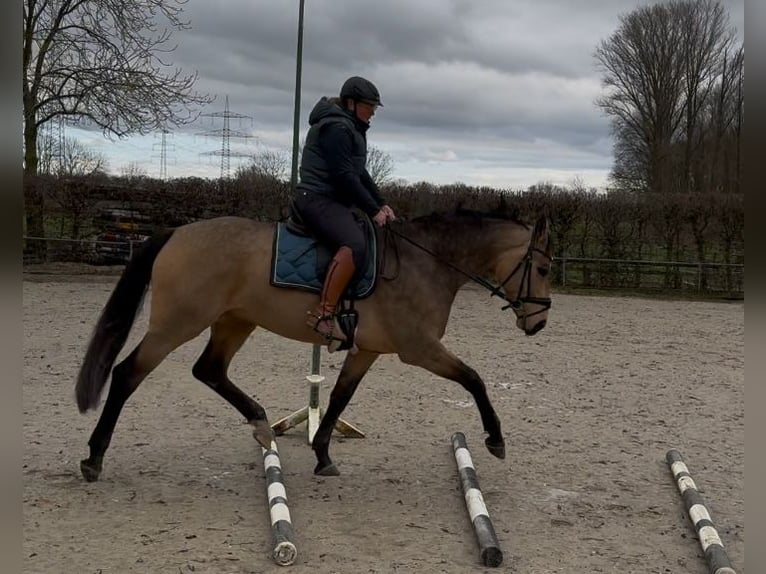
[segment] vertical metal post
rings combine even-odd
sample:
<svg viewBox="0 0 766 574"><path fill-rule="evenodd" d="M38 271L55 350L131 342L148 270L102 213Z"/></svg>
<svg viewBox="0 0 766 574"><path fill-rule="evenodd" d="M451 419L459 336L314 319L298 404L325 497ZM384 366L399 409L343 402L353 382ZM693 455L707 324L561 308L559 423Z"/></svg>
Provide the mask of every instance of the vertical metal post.
<svg viewBox="0 0 766 574"><path fill-rule="evenodd" d="M294 194L297 185L298 173L299 140L300 120L301 83L302 69L303 33L304 10L305 0L300 0L299 7L298 37L297 46L296 71L294 106L293 143L292 155L291 178L291 190Z"/></svg>
<svg viewBox="0 0 766 574"><path fill-rule="evenodd" d="M304 22L305 0L299 0L298 35L296 57L296 69L294 107L293 140L291 175L291 191L294 196L298 180L299 140L302 69L303 35ZM325 380L320 372L321 350L320 345L314 344L312 351L311 374L307 378L310 384L310 395L307 415L308 441L310 445L318 428L321 413L319 407L319 385Z"/></svg>
<svg viewBox="0 0 766 574"><path fill-rule="evenodd" d="M312 444L314 436L318 428L322 413L319 406L319 398L320 384L324 381L325 377L321 375L320 371L321 359L321 347L315 343L312 350L311 369L311 374L307 376L310 386L310 391L307 418L308 443Z"/></svg>
<svg viewBox="0 0 766 574"><path fill-rule="evenodd" d="M566 287L566 259L564 256L562 259L562 287Z"/></svg>
<svg viewBox="0 0 766 574"><path fill-rule="evenodd" d="M280 435L304 421L307 421L308 441L310 445L318 428L322 413L319 404L320 383L325 379L320 372L321 347L314 343L312 353L311 374L306 376L310 386L309 404L271 425L276 435ZM294 105L293 142L291 177L291 192L294 196L297 185L298 173L300 115L301 86L304 15L305 0L300 0L299 11L297 53ZM357 428L342 419L338 419L334 428L346 436L363 438L364 434Z"/></svg>
<svg viewBox="0 0 766 574"><path fill-rule="evenodd" d="M316 375L320 374L321 349L320 346L315 344L313 347L312 355L311 372Z"/></svg>

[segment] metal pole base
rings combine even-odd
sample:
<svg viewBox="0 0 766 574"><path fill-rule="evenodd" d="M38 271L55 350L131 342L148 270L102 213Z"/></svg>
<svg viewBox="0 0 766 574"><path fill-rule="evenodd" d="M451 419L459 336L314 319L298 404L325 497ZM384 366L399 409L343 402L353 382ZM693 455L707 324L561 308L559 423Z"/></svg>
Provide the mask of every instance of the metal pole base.
<svg viewBox="0 0 766 574"><path fill-rule="evenodd" d="M319 406L319 395L320 385L326 378L319 374L320 350L319 345L314 345L312 356L312 374L305 376L310 385L310 396L308 405L270 425L276 436L281 436L288 430L306 421L307 423L308 445L312 443L322 417L323 413ZM339 417L333 428L347 438L365 438L364 434L360 429Z"/></svg>
<svg viewBox="0 0 766 574"><path fill-rule="evenodd" d="M322 409L312 409L308 406L306 406L277 421L271 425L276 436L281 436L287 431L306 421L308 422L308 443L311 444L318 428L319 422L323 414ZM365 434L357 427L339 417L333 428L347 438L364 438Z"/></svg>

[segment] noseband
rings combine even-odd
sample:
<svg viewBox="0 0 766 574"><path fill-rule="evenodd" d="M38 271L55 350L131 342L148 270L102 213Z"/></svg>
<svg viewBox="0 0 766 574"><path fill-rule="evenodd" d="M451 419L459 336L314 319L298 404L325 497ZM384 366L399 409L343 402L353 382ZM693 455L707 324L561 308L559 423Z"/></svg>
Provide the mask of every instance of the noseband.
<svg viewBox="0 0 766 574"><path fill-rule="evenodd" d="M491 296L497 296L509 303L501 308L503 310L512 309L518 318L526 319L548 310L551 306L551 298L530 297L531 285L532 258L535 252L540 254L551 262L552 258L543 251L530 244L524 257L514 268L500 285L496 285L473 273L464 270L439 256L431 250L393 229L388 224L385 229L429 254L436 259L490 291ZM518 292L515 299L509 298L503 291L505 286L524 265ZM533 313L520 315L519 312L525 303L540 305L542 308ZM525 284L527 296L522 296Z"/></svg>

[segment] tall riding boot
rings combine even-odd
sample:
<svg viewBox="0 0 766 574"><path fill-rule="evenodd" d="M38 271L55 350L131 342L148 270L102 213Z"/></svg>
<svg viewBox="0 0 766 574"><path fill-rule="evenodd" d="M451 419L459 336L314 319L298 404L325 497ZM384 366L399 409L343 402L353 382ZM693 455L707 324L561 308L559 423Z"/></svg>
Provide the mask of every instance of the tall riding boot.
<svg viewBox="0 0 766 574"><path fill-rule="evenodd" d="M309 312L307 324L327 340L329 350L334 351L347 339L336 319L335 313L340 300L354 274L356 268L353 259L352 249L344 245L336 253L328 268L320 298L320 302L313 312Z"/></svg>

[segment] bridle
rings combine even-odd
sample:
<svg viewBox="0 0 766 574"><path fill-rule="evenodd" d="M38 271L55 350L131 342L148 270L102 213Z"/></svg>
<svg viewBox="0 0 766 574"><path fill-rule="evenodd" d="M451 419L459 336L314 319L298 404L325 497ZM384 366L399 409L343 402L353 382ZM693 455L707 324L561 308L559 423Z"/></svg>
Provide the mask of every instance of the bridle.
<svg viewBox="0 0 766 574"><path fill-rule="evenodd" d="M551 262L553 258L540 249L536 247L530 242L525 255L509 273L501 284L495 285L491 282L471 272L466 271L440 256L428 248L395 230L389 224L384 228L389 232L401 238L430 255L439 261L490 291L490 296L497 296L508 303L501 308L503 310L512 309L518 318L525 319L547 311L551 306L551 298L533 297L529 295L531 288L532 260L534 253L540 254ZM522 269L522 276L516 297L512 299L507 296L503 290L505 286L516 274ZM530 314L520 313L525 303L540 305L540 309ZM527 296L523 295L525 284Z"/></svg>
<svg viewBox="0 0 766 574"><path fill-rule="evenodd" d="M531 240L526 253L501 284L492 289L492 295L497 295L508 301L508 305L503 306L501 310L513 309L514 313L520 318L528 318L536 315L548 310L551 306L551 299L548 297L543 298L530 296L531 289L532 257L535 252L545 257L548 261L552 261L552 257L547 254L542 250L533 246ZM515 299L509 299L501 290L521 268L522 264L524 265L518 292ZM535 313L518 315L524 303L529 303L542 306ZM521 296L526 282L526 288L527 296Z"/></svg>

